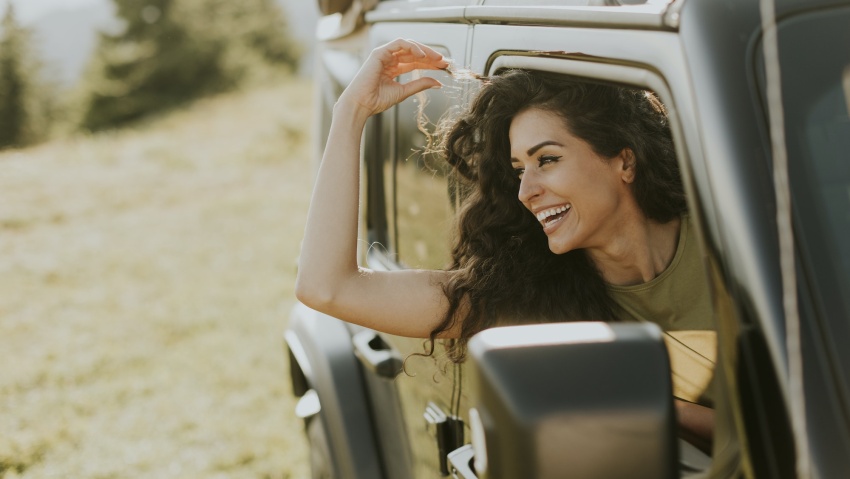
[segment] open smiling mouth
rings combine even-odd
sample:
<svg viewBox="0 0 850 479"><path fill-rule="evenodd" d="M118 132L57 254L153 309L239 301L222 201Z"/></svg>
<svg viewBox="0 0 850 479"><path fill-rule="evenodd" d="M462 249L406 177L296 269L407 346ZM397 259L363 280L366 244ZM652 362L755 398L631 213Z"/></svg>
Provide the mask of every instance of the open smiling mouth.
<svg viewBox="0 0 850 479"><path fill-rule="evenodd" d="M536 214L536 217L543 227L545 231L550 230L565 217L571 209L571 205L563 205L561 206L555 207L544 210Z"/></svg>

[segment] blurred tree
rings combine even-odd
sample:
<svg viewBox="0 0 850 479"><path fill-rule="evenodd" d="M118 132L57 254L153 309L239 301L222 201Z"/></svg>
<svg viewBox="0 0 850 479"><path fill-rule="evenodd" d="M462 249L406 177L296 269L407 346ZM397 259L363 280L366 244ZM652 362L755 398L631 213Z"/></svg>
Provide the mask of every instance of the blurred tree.
<svg viewBox="0 0 850 479"><path fill-rule="evenodd" d="M199 35L207 35L219 41L227 42L229 55L242 59L241 69L249 69L255 66L245 61L246 56L275 65L283 65L291 68L295 66L300 56L300 51L287 33L289 29L283 13L274 0L243 0L236 2L229 0L185 0L187 5L195 5L186 11L192 27Z"/></svg>
<svg viewBox="0 0 850 479"><path fill-rule="evenodd" d="M287 29L281 10L270 0L114 0L118 16L125 25L120 33L102 33L87 80L87 98L82 126L93 131L118 126L149 114L176 106L204 95L233 88L241 84L256 69L270 64L292 66L297 60L297 50L287 35Z"/></svg>
<svg viewBox="0 0 850 479"><path fill-rule="evenodd" d="M23 144L27 138L28 116L26 107L28 91L28 81L25 69L25 60L28 36L28 32L18 25L15 18L13 6L9 4L0 25L1 32L0 41L0 148L19 146Z"/></svg>
<svg viewBox="0 0 850 479"><path fill-rule="evenodd" d="M88 99L82 124L88 129L97 130L132 121L149 113L171 107L180 103L221 88L221 49L218 45L193 38L174 12L175 0L113 0L116 6L117 15L124 23L123 31L116 34L102 32L93 63L93 75L88 80Z"/></svg>

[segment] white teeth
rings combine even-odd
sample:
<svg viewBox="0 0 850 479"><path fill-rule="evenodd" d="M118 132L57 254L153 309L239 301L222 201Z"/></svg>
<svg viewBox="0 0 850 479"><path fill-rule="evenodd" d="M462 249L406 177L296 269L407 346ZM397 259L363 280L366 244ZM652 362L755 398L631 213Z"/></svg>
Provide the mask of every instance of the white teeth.
<svg viewBox="0 0 850 479"><path fill-rule="evenodd" d="M566 211L571 208L571 205L564 205L562 206L556 207L544 210L536 214L536 217L541 223L551 216L553 216Z"/></svg>

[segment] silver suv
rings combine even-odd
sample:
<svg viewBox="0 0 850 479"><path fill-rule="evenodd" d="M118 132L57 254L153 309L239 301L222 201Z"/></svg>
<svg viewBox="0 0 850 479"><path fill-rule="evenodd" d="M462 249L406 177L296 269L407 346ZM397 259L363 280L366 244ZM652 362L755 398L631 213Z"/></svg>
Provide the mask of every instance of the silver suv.
<svg viewBox="0 0 850 479"><path fill-rule="evenodd" d="M324 14L317 29L318 159L329 128L332 105L373 47L403 36L430 45L476 75L495 75L507 67L538 70L653 90L666 105L713 296L717 327L717 364L713 381L716 417L714 445L708 455L676 437L670 389L668 355L656 329L639 325L547 324L484 331L470 341L468 361L454 365L439 354L419 357L424 341L377 333L296 305L285 334L298 415L305 420L315 478L485 478L850 477L850 105L850 0L756 0L594 1L421 0L417 1L319 0ZM434 122L455 113L477 90L476 81L455 81L446 72L434 73L447 87L429 93L427 105L411 99L372 119L365 133L360 261L373 269L440 268L449 262L448 233L461 192L439 157L428 152L418 123L422 112ZM775 158L788 157L791 210L775 199L786 189L774 185ZM794 218L790 227L777 222L777 213ZM776 12L764 22L761 10ZM792 238L795 249L782 251Z"/></svg>

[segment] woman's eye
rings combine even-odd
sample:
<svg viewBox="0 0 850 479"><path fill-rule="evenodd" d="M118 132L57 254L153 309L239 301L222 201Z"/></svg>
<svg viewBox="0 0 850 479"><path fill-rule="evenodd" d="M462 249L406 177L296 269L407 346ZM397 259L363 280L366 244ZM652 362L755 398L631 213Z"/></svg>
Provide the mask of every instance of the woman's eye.
<svg viewBox="0 0 850 479"><path fill-rule="evenodd" d="M521 179L523 175L524 171L524 168L514 168L514 171L517 177L517 178Z"/></svg>
<svg viewBox="0 0 850 479"><path fill-rule="evenodd" d="M560 156L547 155L543 155L538 158L538 162L540 166L542 166L546 164L557 162L560 158Z"/></svg>

